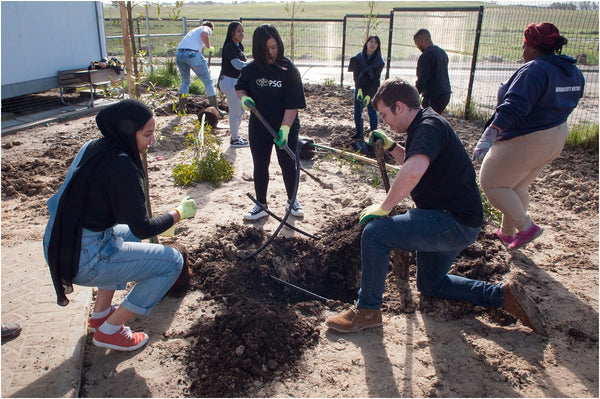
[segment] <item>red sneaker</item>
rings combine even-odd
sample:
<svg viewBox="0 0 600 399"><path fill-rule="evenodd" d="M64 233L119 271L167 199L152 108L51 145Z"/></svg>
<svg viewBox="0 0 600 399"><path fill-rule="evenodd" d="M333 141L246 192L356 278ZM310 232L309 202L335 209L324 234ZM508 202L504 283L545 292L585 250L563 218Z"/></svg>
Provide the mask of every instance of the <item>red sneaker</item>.
<svg viewBox="0 0 600 399"><path fill-rule="evenodd" d="M108 315L105 317L97 319L90 318L88 322L88 327L91 332L95 332L97 328L98 328L113 314L117 307L117 306L113 305Z"/></svg>
<svg viewBox="0 0 600 399"><path fill-rule="evenodd" d="M116 333L111 335L104 334L98 329L95 333L93 339L93 344L98 347L102 347L122 351L133 351L145 345L149 338L147 334L142 332L133 332L129 327L122 325L120 330Z"/></svg>

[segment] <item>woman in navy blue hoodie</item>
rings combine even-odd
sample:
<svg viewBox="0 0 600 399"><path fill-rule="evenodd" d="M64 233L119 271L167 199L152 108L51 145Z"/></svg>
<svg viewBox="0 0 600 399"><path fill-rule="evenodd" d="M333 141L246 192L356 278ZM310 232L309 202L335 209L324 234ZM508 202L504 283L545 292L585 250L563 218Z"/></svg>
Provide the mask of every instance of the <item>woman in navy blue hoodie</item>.
<svg viewBox="0 0 600 399"><path fill-rule="evenodd" d="M529 199L528 188L542 169L560 154L568 135L567 119L584 93L584 79L580 70L575 66L576 60L572 57L562 54L562 47L567 44L567 39L561 36L556 26L548 22L531 24L524 30L523 51L524 65L517 70L509 80L501 85L498 91L498 105L489 125L484 132L474 151L473 160L483 161L480 172L480 183L491 204L503 213L502 226L495 232L499 239L511 249L521 248L542 234L542 228L533 223L527 214Z"/></svg>
<svg viewBox="0 0 600 399"><path fill-rule="evenodd" d="M366 105L368 111L371 131L377 129L378 123L378 118L377 113L369 101L375 94L380 85L380 77L385 64L381 56L381 42L378 36L373 35L368 37L363 47L362 51L350 59L348 71L353 73L355 85L354 100L354 116L356 131L352 138L357 140L357 146L359 151L366 152L366 145L364 141L363 118L363 109Z"/></svg>

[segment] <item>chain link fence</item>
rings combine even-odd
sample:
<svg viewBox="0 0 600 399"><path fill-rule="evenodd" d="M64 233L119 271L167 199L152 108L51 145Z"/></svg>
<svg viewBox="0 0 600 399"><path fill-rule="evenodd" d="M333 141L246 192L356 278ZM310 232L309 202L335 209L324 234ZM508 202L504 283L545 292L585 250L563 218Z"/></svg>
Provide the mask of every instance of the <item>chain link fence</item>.
<svg viewBox="0 0 600 399"><path fill-rule="evenodd" d="M252 53L252 32L261 24L270 23L276 26L284 42L286 56L292 58L299 69L304 82L332 85L353 86L352 74L347 71L349 59L361 50L368 35L379 35L382 45L382 55L387 62L382 78L399 77L414 84L416 78L416 65L420 52L413 43L413 36L419 28L426 28L431 32L434 43L444 49L450 58L449 73L453 92L448 110L464 117L484 117L492 113L496 104L496 94L499 84L506 81L522 63L522 32L529 23L547 21L554 23L569 42L563 53L576 57L586 80L585 94L568 121L570 125L585 122L598 124L598 10L566 10L527 6L509 6L487 5L478 7L448 7L436 9L393 8L389 14L365 15L347 15L342 19L238 18L245 28L244 51L250 57ZM201 25L203 19L181 18L149 18L142 13L134 21L135 46L139 53L139 68L141 73L147 73L173 59L179 42L188 31ZM124 53L119 14L108 7L105 14L105 27L108 56L122 58ZM211 73L215 79L220 71L222 47L230 19L210 19L215 27L211 40L215 52L211 59ZM2 109L23 108L23 103L37 94L2 102Z"/></svg>

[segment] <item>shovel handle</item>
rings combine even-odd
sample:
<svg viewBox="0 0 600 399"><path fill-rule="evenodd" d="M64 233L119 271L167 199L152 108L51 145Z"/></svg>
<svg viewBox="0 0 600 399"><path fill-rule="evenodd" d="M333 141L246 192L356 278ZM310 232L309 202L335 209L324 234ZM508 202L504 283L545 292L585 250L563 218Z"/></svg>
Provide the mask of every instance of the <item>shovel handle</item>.
<svg viewBox="0 0 600 399"><path fill-rule="evenodd" d="M253 114L254 114L273 137L273 138L278 140L279 136L260 112L251 104L247 104L247 106ZM294 160L297 159L295 155L287 145L288 144L283 144L283 148L290 157Z"/></svg>

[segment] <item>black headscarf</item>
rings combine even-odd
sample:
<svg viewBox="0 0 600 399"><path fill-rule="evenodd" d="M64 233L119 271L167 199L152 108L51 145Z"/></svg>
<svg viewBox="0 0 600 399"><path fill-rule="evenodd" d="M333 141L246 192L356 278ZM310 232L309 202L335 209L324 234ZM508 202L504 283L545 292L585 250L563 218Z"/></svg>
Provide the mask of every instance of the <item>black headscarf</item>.
<svg viewBox="0 0 600 399"><path fill-rule="evenodd" d="M123 153L127 154L134 163L142 177L145 175L136 140L136 134L148 121L152 116L152 112L148 106L138 100L124 100L100 111L96 117L96 122L101 132L104 137L94 141L88 146L76 171L67 185L60 199L48 247L48 262L59 305L66 306L69 302L65 294L73 291L72 282L78 271L79 260L81 247L81 236L83 221L83 212L85 208L85 198L90 184L108 163Z"/></svg>

